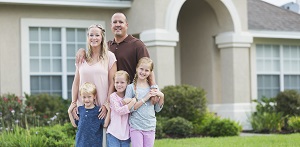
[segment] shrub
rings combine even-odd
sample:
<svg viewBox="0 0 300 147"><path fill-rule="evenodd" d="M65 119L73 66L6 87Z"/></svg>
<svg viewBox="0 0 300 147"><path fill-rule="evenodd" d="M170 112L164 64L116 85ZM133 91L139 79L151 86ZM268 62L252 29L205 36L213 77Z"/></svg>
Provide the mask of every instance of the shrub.
<svg viewBox="0 0 300 147"><path fill-rule="evenodd" d="M3 147L24 147L28 146L37 147L47 147L48 140L46 137L46 136L34 134L30 134L28 130L16 126L14 130L12 131L5 131L0 134L0 146Z"/></svg>
<svg viewBox="0 0 300 147"><path fill-rule="evenodd" d="M296 116L291 117L289 118L287 124L288 122L288 129L294 132L300 132L300 117Z"/></svg>
<svg viewBox="0 0 300 147"><path fill-rule="evenodd" d="M31 96L26 94L26 98L18 97L13 94L5 94L0 97L0 132L3 130L9 130L13 129L13 126L18 126L23 128L39 126L46 126L58 124L62 124L66 122L69 122L68 115L66 111L68 108L69 103L70 105L70 100L65 100L60 97L54 96L50 96L46 94L42 94Z"/></svg>
<svg viewBox="0 0 300 147"><path fill-rule="evenodd" d="M30 96L26 94L25 96L26 98L26 105L29 107L34 109L34 116L36 121L31 123L35 123L35 126L43 126L59 124L65 124L63 123L69 122L69 120L67 112L69 104L70 104L70 100L64 100L62 97L49 95L47 94L42 94L32 95Z"/></svg>
<svg viewBox="0 0 300 147"><path fill-rule="evenodd" d="M70 128L70 123L69 125L68 123L63 126L59 124L53 126L35 127L30 129L30 134L33 135L35 134L41 136L46 136L44 137L48 138L47 147L55 147L59 146L63 147L67 147L71 146L75 144L75 134L71 133L74 132L75 132L75 128ZM71 134L73 136L68 136Z"/></svg>
<svg viewBox="0 0 300 147"><path fill-rule="evenodd" d="M262 133L277 132L282 130L280 129L284 126L284 122L283 113L279 112L276 112L276 106L275 99L273 98L268 98L264 97L260 101L255 100L253 101L257 103L256 108L256 112L252 113L250 119L249 119L252 126L254 132L264 132Z"/></svg>
<svg viewBox="0 0 300 147"><path fill-rule="evenodd" d="M217 116L215 114L208 112L206 113L205 113L203 117L200 119L198 119L198 121L193 123L194 130L193 134L196 136L200 136L205 135L205 131L203 129L208 126L209 126L209 125L213 119L215 119Z"/></svg>
<svg viewBox="0 0 300 147"><path fill-rule="evenodd" d="M176 117L178 116L186 119L192 122L196 119L203 116L205 113L207 108L205 91L202 89L195 87L194 87L187 85L180 85L176 86L167 86L162 89L162 91L168 100L165 101L163 111L157 114L160 116L171 118Z"/></svg>
<svg viewBox="0 0 300 147"><path fill-rule="evenodd" d="M282 92L281 92L276 96L276 100L277 104L276 109L278 112L282 112L284 116L300 116L300 97L299 93L295 90L286 90Z"/></svg>
<svg viewBox="0 0 300 147"><path fill-rule="evenodd" d="M164 131L168 136L173 137L177 137L181 138L184 137L188 137L192 135L193 131L193 127L192 123L185 119L181 117L177 117L167 120L165 126L167 127L164 127Z"/></svg>
<svg viewBox="0 0 300 147"><path fill-rule="evenodd" d="M25 128L26 126L27 117L33 115L33 108L29 107L27 107L24 103L24 98L20 98L13 94L5 94L1 96L0 97L0 129L1 128L9 129L10 130L15 125ZM1 133L1 129L0 130Z"/></svg>
<svg viewBox="0 0 300 147"><path fill-rule="evenodd" d="M163 128L165 127L165 124L168 119L164 117L158 117L160 116L156 117L157 121L156 123L156 127L155 138L158 139L164 138L166 137L166 133L165 135Z"/></svg>
<svg viewBox="0 0 300 147"><path fill-rule="evenodd" d="M203 136L217 137L230 136L238 136L240 133L242 129L241 125L236 122L229 119L222 119L219 117L210 115L206 115L209 117L206 117L204 121L202 122L200 132Z"/></svg>

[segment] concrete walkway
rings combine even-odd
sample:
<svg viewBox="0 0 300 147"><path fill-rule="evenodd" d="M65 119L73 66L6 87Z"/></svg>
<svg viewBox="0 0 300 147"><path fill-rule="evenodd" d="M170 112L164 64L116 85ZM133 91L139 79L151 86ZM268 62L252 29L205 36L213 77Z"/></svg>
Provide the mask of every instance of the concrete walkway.
<svg viewBox="0 0 300 147"><path fill-rule="evenodd" d="M273 134L267 134L253 133L248 133L242 132L241 131L240 136L244 137L245 136L268 136Z"/></svg>

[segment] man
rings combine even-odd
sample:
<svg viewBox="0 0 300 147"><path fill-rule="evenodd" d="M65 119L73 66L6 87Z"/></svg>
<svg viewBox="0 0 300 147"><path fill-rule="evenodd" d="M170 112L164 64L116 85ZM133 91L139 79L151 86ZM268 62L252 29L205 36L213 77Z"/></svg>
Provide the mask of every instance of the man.
<svg viewBox="0 0 300 147"><path fill-rule="evenodd" d="M130 35L129 36L127 32L128 26L126 15L120 12L116 12L118 13L113 14L111 20L111 30L114 35L114 39L110 41L108 41L108 44L110 51L114 53L116 57L117 61L117 70L123 70L129 73L130 77L130 81L131 83L133 79L136 72L136 67L138 62L140 58L145 57L149 57L149 54L145 45L142 41ZM85 57L85 50L83 49L79 49L76 56L76 63L80 62L84 62L83 61ZM149 77L150 85L155 85L155 79L153 71L152 73Z"/></svg>

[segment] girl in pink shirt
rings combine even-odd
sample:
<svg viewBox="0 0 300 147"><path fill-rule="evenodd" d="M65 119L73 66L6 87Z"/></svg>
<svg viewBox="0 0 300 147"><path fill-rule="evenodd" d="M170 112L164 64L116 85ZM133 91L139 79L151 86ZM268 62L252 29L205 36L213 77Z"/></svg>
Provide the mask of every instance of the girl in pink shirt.
<svg viewBox="0 0 300 147"><path fill-rule="evenodd" d="M120 70L116 72L113 78L114 84L116 91L110 95L111 113L111 120L109 125L107 129L107 146L110 147L128 147L130 146L129 127L128 117L129 117L130 110L134 105L136 103L136 99L127 98L125 99L124 97L126 88L129 83L130 77L129 79L129 74L125 71Z"/></svg>

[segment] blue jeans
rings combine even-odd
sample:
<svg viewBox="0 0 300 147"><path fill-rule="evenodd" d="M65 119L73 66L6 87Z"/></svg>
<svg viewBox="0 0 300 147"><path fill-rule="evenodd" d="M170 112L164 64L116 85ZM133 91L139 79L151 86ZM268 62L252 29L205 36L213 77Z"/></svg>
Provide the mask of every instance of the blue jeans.
<svg viewBox="0 0 300 147"><path fill-rule="evenodd" d="M130 147L130 139L124 140L120 140L109 133L107 133L107 147Z"/></svg>

